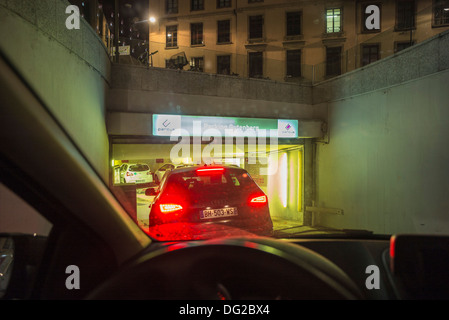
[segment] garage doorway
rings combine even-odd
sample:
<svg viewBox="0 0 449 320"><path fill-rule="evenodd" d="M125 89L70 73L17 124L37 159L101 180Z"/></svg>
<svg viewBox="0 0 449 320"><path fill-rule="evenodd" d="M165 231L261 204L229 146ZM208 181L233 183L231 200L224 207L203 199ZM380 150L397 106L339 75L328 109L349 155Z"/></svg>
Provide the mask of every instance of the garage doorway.
<svg viewBox="0 0 449 320"><path fill-rule="evenodd" d="M201 155L207 153L214 164L223 164L237 166L246 169L252 178L267 195L269 204L270 212L274 225L274 229L302 225L303 221L304 195L304 169L303 160L304 147L302 139L292 139L286 143L271 146L268 142L262 153L251 146L246 139L244 144L233 143L232 147L223 148L220 152L215 151L210 153L211 143L201 143ZM128 194L129 203L135 212L135 219L143 229L148 228L149 214L149 209L154 197L145 195L145 189L157 187L164 174L177 166L188 165L204 165L204 161L195 163L193 146L189 153L179 151L179 146L165 138L159 137L151 138L117 138L112 140L110 156L111 170L111 187L121 190ZM130 172L126 170L132 167L149 170L144 172L145 177L151 177L151 179L126 179L126 174L133 176L143 175L141 172Z"/></svg>

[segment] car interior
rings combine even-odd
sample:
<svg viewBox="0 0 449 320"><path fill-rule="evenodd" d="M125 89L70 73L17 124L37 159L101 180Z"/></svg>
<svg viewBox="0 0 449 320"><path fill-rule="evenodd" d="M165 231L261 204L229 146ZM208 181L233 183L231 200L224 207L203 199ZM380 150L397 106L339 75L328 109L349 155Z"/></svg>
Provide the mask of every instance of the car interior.
<svg viewBox="0 0 449 320"><path fill-rule="evenodd" d="M449 239L443 236L409 235L374 235L367 233L346 233L340 236L304 236L292 239L279 239L251 236L240 236L198 241L163 242L152 239L137 226L64 129L9 62L2 55L0 62L1 119L0 182L31 206L53 225L48 236L17 234L2 234L0 238L13 240L13 262L2 273L2 281L8 279L2 300L63 300L80 299L103 300L249 300L342 299L359 300L449 299ZM81 288L76 290L67 290L67 266L77 265L81 274ZM6 253L0 263L4 266ZM6 252L6 244L0 250Z"/></svg>

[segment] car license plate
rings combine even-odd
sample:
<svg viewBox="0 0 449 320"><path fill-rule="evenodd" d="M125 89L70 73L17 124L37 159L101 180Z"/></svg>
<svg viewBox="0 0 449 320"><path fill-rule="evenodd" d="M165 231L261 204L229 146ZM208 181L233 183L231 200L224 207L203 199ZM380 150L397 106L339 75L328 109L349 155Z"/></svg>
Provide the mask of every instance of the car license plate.
<svg viewBox="0 0 449 320"><path fill-rule="evenodd" d="M231 207L227 208L215 209L210 209L201 211L200 216L201 219L208 219L225 217L234 216L238 215L237 210L237 208Z"/></svg>

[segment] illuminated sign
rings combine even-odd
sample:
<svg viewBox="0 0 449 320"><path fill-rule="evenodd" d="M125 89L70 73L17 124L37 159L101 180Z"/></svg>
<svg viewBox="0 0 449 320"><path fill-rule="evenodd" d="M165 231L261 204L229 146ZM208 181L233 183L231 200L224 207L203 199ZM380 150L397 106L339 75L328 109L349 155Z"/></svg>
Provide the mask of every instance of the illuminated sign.
<svg viewBox="0 0 449 320"><path fill-rule="evenodd" d="M119 54L122 55L130 55L130 46L119 46ZM115 55L116 48L114 46L113 49L113 54Z"/></svg>
<svg viewBox="0 0 449 320"><path fill-rule="evenodd" d="M233 117L186 116L184 115L175 115L153 114L153 136L170 136L173 134L179 136L201 136L213 132L213 135L219 135L223 137L254 137L267 136L265 137L275 136L279 138L298 138L298 120L286 119L241 118Z"/></svg>

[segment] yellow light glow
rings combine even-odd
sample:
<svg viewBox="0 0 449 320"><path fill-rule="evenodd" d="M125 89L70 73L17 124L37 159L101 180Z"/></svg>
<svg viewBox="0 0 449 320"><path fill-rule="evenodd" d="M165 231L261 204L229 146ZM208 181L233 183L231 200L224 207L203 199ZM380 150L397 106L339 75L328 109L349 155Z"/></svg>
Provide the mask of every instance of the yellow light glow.
<svg viewBox="0 0 449 320"><path fill-rule="evenodd" d="M282 153L279 166L280 170L280 196L283 207L286 208L287 206L287 198L288 194L287 192L288 176L287 157L287 153Z"/></svg>

